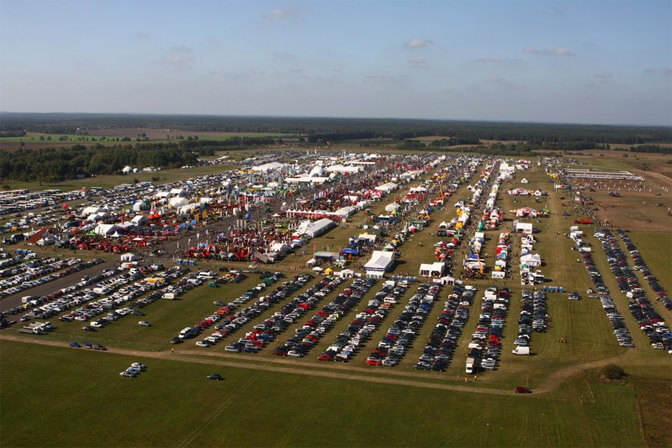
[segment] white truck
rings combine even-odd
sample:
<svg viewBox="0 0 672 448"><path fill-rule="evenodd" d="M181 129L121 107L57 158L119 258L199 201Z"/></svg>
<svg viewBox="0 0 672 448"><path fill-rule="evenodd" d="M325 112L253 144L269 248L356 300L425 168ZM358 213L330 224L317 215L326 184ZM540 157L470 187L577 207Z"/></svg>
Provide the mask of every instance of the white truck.
<svg viewBox="0 0 672 448"><path fill-rule="evenodd" d="M525 346L516 346L512 351L513 354L520 355L528 355L530 354L530 350L529 347Z"/></svg>
<svg viewBox="0 0 672 448"><path fill-rule="evenodd" d="M475 358L473 357L467 357L465 371L466 374L472 374L474 373L475 365Z"/></svg>

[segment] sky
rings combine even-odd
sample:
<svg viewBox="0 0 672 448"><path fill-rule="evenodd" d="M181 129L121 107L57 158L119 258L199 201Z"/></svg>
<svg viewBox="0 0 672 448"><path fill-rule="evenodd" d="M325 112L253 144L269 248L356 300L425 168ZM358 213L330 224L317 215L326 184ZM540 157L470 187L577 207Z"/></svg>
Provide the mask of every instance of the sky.
<svg viewBox="0 0 672 448"><path fill-rule="evenodd" d="M672 125L672 0L530 1L375 0L359 1L337 0L288 1L236 0L155 1L151 0L0 0L0 110L15 112L63 112L405 118L605 124Z"/></svg>

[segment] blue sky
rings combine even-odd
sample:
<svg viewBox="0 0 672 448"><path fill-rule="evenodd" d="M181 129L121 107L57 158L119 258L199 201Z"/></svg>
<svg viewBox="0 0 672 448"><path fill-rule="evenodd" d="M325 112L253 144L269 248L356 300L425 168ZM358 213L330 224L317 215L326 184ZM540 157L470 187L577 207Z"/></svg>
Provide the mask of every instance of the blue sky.
<svg viewBox="0 0 672 448"><path fill-rule="evenodd" d="M193 114L419 118L584 123L671 125L672 115L672 1L632 1L370 1L317 0L313 1L150 1L120 1L0 0L0 110L20 112L108 112Z"/></svg>

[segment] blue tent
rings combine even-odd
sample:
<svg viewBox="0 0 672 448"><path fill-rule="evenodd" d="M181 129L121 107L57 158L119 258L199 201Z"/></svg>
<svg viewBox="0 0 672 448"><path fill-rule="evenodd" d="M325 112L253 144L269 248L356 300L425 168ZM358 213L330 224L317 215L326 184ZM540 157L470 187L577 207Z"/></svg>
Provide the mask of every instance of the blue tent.
<svg viewBox="0 0 672 448"><path fill-rule="evenodd" d="M359 256L359 252L357 249L353 248L346 248L341 251L341 254L346 255L352 255Z"/></svg>

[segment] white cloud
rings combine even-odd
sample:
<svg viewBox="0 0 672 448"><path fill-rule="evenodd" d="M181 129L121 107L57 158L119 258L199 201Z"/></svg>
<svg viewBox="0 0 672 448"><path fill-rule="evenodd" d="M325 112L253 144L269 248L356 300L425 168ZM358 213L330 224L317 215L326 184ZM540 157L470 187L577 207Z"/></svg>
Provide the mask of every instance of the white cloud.
<svg viewBox="0 0 672 448"><path fill-rule="evenodd" d="M194 52L192 48L182 45L172 47L170 51L165 54L162 59L162 62L172 66L177 69L185 69L190 67L192 62L193 62Z"/></svg>
<svg viewBox="0 0 672 448"><path fill-rule="evenodd" d="M554 49L539 49L531 47L526 47L521 51L525 54L533 55L554 56L576 56L572 51L568 49L563 47L559 47Z"/></svg>
<svg viewBox="0 0 672 448"><path fill-rule="evenodd" d="M412 57L408 59L408 64L412 66L424 66L428 65L426 59L422 57L416 56L417 57Z"/></svg>
<svg viewBox="0 0 672 448"><path fill-rule="evenodd" d="M150 36L148 33L144 32L139 32L134 36L138 39L145 40L150 38Z"/></svg>
<svg viewBox="0 0 672 448"><path fill-rule="evenodd" d="M422 48L426 47L432 43L431 40L427 39L423 39L413 38L404 44L405 49L406 48Z"/></svg>
<svg viewBox="0 0 672 448"><path fill-rule="evenodd" d="M284 9L276 8L268 13L262 15L263 19L278 21L276 20L281 20L286 18L295 16L297 14L293 10L289 9Z"/></svg>

